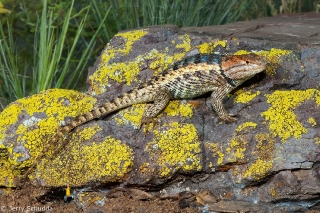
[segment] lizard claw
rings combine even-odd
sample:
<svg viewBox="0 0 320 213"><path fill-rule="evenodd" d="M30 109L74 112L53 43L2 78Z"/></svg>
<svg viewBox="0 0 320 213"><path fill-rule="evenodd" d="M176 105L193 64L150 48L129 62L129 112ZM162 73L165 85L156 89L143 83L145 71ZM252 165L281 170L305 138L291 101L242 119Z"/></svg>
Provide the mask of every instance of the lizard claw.
<svg viewBox="0 0 320 213"><path fill-rule="evenodd" d="M221 122L219 121L224 121L228 123L232 123L237 121L237 119L233 117L237 116L234 114L228 114L228 115L223 117L219 117L218 121Z"/></svg>
<svg viewBox="0 0 320 213"><path fill-rule="evenodd" d="M153 129L157 122L157 121L152 118L143 118L141 121L140 126L139 124L138 129L141 130L142 125L144 125L145 123L146 130L145 134L147 134L149 129L149 126L152 122L153 126Z"/></svg>

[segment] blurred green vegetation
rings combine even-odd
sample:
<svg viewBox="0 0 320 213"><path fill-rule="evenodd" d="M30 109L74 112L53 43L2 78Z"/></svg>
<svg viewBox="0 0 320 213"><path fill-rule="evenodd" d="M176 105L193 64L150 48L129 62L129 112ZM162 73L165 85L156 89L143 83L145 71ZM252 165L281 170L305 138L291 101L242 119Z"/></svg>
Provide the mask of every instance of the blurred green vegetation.
<svg viewBox="0 0 320 213"><path fill-rule="evenodd" d="M50 88L70 88L84 90L88 67L91 66L106 44L118 31L126 29L146 26L166 24L174 24L181 27L192 26L218 25L243 20L249 20L261 17L278 15L279 13L318 12L320 8L320 0L217 0L91 0L66 1L58 0L0 0L0 110L9 103L19 98Z"/></svg>

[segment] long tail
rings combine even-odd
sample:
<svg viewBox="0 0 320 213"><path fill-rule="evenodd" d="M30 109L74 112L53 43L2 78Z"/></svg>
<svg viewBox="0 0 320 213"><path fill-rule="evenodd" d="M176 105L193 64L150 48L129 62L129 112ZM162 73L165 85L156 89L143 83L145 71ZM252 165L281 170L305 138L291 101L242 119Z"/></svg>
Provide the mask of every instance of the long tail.
<svg viewBox="0 0 320 213"><path fill-rule="evenodd" d="M37 157L33 163L28 169L21 177L20 179L25 179L28 175L54 143L77 127L83 124L107 114L125 108L134 104L150 102L153 101L154 96L147 88L141 89L138 88L124 94L120 97L116 98L113 100L104 104L103 106L98 107L87 113L79 116L73 120L68 124L62 127L60 127L55 135L48 143Z"/></svg>

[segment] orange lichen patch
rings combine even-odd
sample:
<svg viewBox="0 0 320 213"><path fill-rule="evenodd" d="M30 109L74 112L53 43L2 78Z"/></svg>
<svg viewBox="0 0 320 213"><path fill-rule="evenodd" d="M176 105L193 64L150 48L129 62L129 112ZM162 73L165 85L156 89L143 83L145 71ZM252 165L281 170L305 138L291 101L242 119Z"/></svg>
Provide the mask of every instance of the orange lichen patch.
<svg viewBox="0 0 320 213"><path fill-rule="evenodd" d="M307 129L298 121L296 120L296 116L293 110L302 103L307 100L314 100L320 106L320 91L315 89L309 89L307 90L302 90L280 91L276 91L272 94L265 95L267 98L267 102L271 105L269 109L261 114L269 123L269 128L271 133L275 136L279 136L284 143L289 137L301 138L302 134L306 133Z"/></svg>
<svg viewBox="0 0 320 213"><path fill-rule="evenodd" d="M65 117L75 117L81 114L84 114L92 109L96 101L93 97L71 90L54 89L48 90L35 95L20 99L11 104L0 113L0 126L1 142L11 158L8 159L11 164L15 165L17 169L30 166L31 164L42 151L43 148L46 144L55 134L60 124L63 123ZM12 128L16 128L14 134L8 135L9 129L12 133ZM12 137L16 139L16 141L12 141ZM22 146L17 149L16 146ZM27 160L20 160L25 158Z"/></svg>
<svg viewBox="0 0 320 213"><path fill-rule="evenodd" d="M188 101L188 105L189 104L194 108L198 108L200 104L200 102L195 100L194 101L190 100L192 101Z"/></svg>
<svg viewBox="0 0 320 213"><path fill-rule="evenodd" d="M157 163L160 167L160 172L159 172L162 177L167 177L171 175L174 171L181 170L185 172L196 171L200 171L202 168L200 154L200 143L198 137L197 132L193 124L181 124L174 122L169 125L170 129L166 131L161 132L154 130L155 137L153 141L147 144L146 148L148 152L152 159L157 159Z"/></svg>
<svg viewBox="0 0 320 213"><path fill-rule="evenodd" d="M224 195L223 198L226 199L227 199L233 196L233 195L232 191L230 191Z"/></svg>
<svg viewBox="0 0 320 213"><path fill-rule="evenodd" d="M140 172L143 173L148 171L150 164L147 162L143 163L140 167Z"/></svg>

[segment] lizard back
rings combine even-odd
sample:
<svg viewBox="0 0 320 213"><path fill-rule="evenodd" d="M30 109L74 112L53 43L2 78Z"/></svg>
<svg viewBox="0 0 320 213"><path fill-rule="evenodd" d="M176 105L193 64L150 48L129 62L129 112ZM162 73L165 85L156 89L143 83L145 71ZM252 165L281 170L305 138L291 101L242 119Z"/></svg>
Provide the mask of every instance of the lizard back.
<svg viewBox="0 0 320 213"><path fill-rule="evenodd" d="M31 171L42 157L57 140L77 127L94 119L129 106L140 103L155 102L145 111L142 122L148 122L150 118L153 118L162 111L171 99L184 99L193 98L208 92L212 92L211 97L211 101L213 106L220 118L230 122L235 122L234 118L227 114L222 104L222 98L232 90L243 82L258 73L263 71L266 67L266 61L260 56L253 54L237 56L224 56L212 54L198 54L186 58L173 64L170 68L146 82L110 101L99 107L94 108L93 110L83 115L79 116L66 125L59 128L55 136L50 140L36 159L23 176L26 177Z"/></svg>

